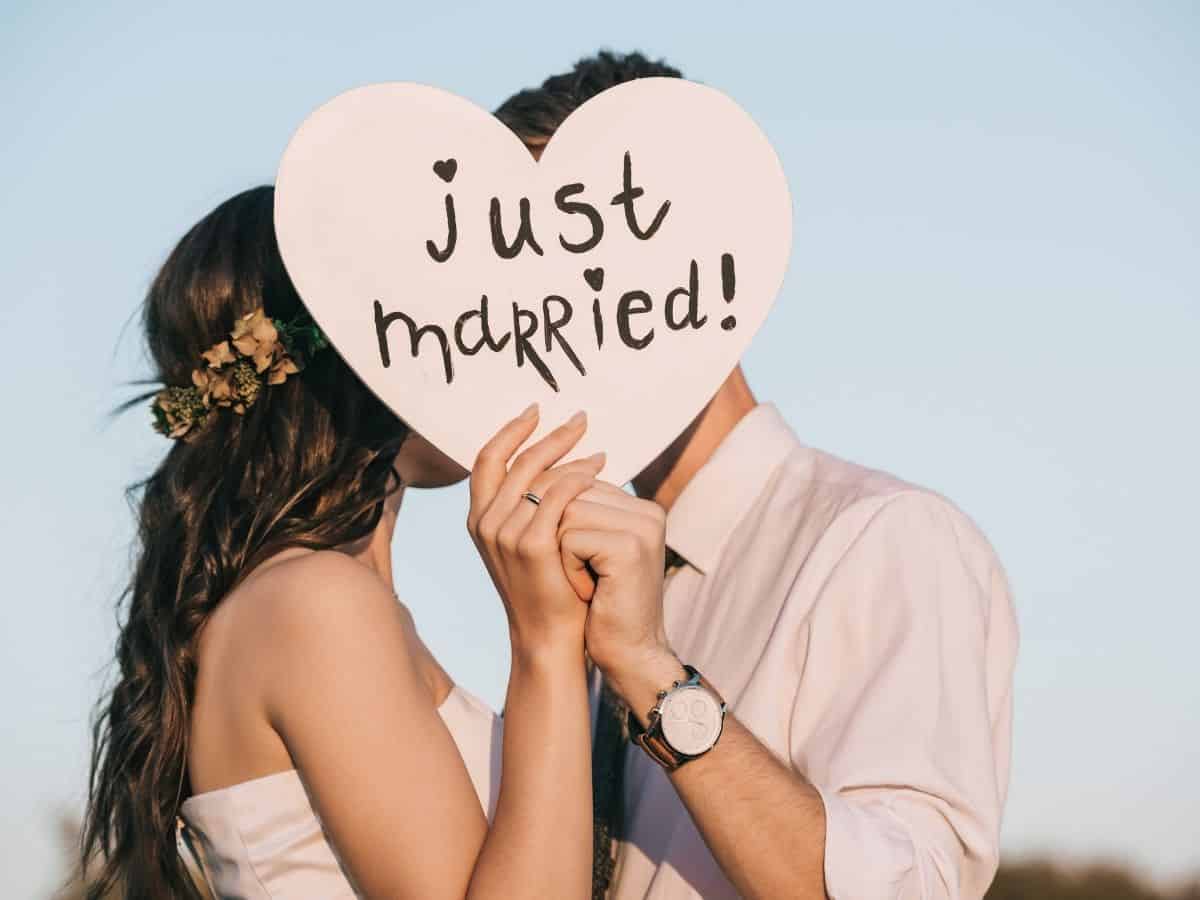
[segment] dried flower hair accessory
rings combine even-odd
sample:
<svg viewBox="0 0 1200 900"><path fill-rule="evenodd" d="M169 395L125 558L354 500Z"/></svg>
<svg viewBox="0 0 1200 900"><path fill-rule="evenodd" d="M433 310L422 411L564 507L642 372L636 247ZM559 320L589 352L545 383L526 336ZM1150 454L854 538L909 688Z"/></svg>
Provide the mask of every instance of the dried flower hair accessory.
<svg viewBox="0 0 1200 900"><path fill-rule="evenodd" d="M168 437L187 439L194 436L214 409L220 407L242 414L256 402L264 387L283 383L289 376L299 373L313 356L329 346L327 338L305 312L288 322L268 318L261 308L238 319L228 337L201 354L205 365L192 371L191 386L167 386L155 396L151 406L156 430Z"/></svg>

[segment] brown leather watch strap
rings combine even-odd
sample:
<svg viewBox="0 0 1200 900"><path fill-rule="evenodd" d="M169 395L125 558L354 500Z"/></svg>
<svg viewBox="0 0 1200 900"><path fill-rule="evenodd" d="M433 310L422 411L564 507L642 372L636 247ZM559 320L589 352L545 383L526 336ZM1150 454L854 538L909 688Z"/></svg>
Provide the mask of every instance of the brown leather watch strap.
<svg viewBox="0 0 1200 900"><path fill-rule="evenodd" d="M659 718L656 713L647 730L640 733L634 740L646 751L651 758L668 771L673 771L690 758L678 753L671 748L662 734Z"/></svg>

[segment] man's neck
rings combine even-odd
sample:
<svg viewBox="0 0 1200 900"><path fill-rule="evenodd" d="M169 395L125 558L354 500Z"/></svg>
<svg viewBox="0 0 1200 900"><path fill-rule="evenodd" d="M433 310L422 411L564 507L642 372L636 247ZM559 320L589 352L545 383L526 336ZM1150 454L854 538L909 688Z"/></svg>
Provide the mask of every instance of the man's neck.
<svg viewBox="0 0 1200 900"><path fill-rule="evenodd" d="M730 375L707 406L678 438L646 469L632 480L637 495L652 499L668 511L688 484L743 417L755 407L757 403L739 366Z"/></svg>

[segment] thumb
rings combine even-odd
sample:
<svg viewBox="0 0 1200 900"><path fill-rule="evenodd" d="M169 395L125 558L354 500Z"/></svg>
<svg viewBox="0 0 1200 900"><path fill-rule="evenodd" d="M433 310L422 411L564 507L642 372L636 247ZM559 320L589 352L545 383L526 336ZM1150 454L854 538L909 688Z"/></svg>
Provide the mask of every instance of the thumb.
<svg viewBox="0 0 1200 900"><path fill-rule="evenodd" d="M560 541L560 550L564 571L569 582L582 601L590 602L594 596L599 575L594 564L605 549L607 535L600 531L584 529L570 529L562 533Z"/></svg>

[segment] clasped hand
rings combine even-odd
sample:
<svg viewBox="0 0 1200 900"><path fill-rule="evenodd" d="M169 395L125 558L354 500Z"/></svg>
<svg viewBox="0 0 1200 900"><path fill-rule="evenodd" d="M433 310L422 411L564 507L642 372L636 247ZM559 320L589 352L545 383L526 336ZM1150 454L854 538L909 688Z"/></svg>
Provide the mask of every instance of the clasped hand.
<svg viewBox="0 0 1200 900"><path fill-rule="evenodd" d="M668 652L662 615L665 515L663 508L595 477L604 466L604 454L558 465L586 432L586 418L581 412L518 454L516 452L538 426L538 409L534 406L507 424L482 448L472 472L468 529L504 603L515 656L533 656L585 650L606 675L614 679Z"/></svg>

